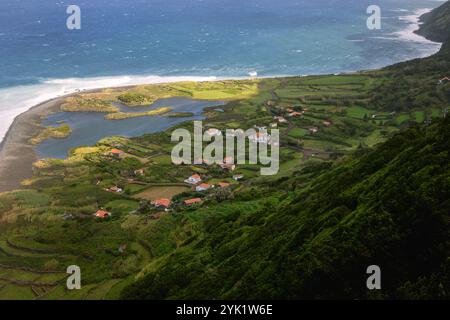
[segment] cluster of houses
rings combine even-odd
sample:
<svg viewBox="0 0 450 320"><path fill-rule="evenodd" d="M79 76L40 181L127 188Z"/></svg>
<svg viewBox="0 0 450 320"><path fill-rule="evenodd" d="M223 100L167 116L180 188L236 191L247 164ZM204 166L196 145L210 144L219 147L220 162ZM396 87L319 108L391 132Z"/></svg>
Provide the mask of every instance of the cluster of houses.
<svg viewBox="0 0 450 320"><path fill-rule="evenodd" d="M255 133L248 136L249 141L262 144L266 144L276 146L278 145L278 142L272 141L271 135L267 132L267 128L265 127L259 127L255 126L256 130L257 130Z"/></svg>
<svg viewBox="0 0 450 320"><path fill-rule="evenodd" d="M215 185L203 182L202 181L201 176L198 174L193 174L185 180L185 183L196 186L195 187L195 191L199 192L203 192L212 189L216 187ZM231 184L227 182L221 182L217 185L221 188L227 188L232 185Z"/></svg>
<svg viewBox="0 0 450 320"><path fill-rule="evenodd" d="M203 192L217 187L214 185L202 182L200 175L194 174L184 181L190 184L195 185L195 190L198 192ZM173 203L170 199L164 198L160 198L162 199L157 199L152 201L151 203L155 209L169 211ZM191 206L197 204L199 204L203 202L202 198L198 197L194 198L183 200L183 205L187 206ZM218 188L223 188L223 189L227 188L231 186L231 184L227 182L219 182L217 185Z"/></svg>
<svg viewBox="0 0 450 320"><path fill-rule="evenodd" d="M151 203L155 209L160 210L169 211L173 203L170 199L163 198L161 199L157 199L152 201ZM183 205L187 206L191 206L193 205L202 203L203 201L201 198L197 197L198 198L187 199L183 201Z"/></svg>
<svg viewBox="0 0 450 320"><path fill-rule="evenodd" d="M232 157L225 157L222 163L219 163L218 166L225 170L232 171L236 170L236 166ZM214 164L214 161L206 159L199 159L195 162L197 163L205 166L209 166Z"/></svg>
<svg viewBox="0 0 450 320"><path fill-rule="evenodd" d="M202 177L198 174L193 174L184 181L186 183L195 186L195 192L204 192L217 187L218 188L225 189L230 187L231 183L223 181L218 183L215 185L208 183L202 181ZM170 209L173 204L172 200L167 198L162 198L151 201L151 205L158 210L170 211ZM222 169L230 171L230 172L235 170L236 166L232 157L225 157L222 163L218 164ZM113 148L107 153L111 156L118 159L122 158L125 154L125 152L117 148ZM100 208L94 215L97 219L105 219L111 217L111 213ZM184 200L182 204L186 206L190 206L202 203L203 199L199 197ZM254 137L255 141L266 143L268 144L270 136L259 132L258 135ZM105 191L115 193L122 193L124 190L116 185L114 185L105 189ZM222 134L220 130L214 128L210 128L205 132L212 136L218 136ZM228 130L226 134L236 136L241 134L245 134L243 130L239 129L237 130ZM133 171L135 176L143 176L145 173L144 168ZM236 182L244 178L244 174L235 174L233 178ZM206 165L211 165L206 159L201 162ZM101 182L100 180L96 182L98 186ZM266 128L259 128L260 130Z"/></svg>
<svg viewBox="0 0 450 320"><path fill-rule="evenodd" d="M307 107L303 107L301 111L296 110L292 107L291 106L287 108L286 109L286 116L292 118L303 118L304 116L309 110ZM279 123L280 124L288 123L288 121L285 117L281 116L274 116L273 118L275 122L271 123L271 127L277 127ZM315 126L311 127L309 127L308 130L310 134L314 134L318 132L319 128ZM331 127L333 124L333 122L329 120L323 120L322 123L325 127Z"/></svg>
<svg viewBox="0 0 450 320"><path fill-rule="evenodd" d="M259 131L248 136L248 139L252 142L267 144L271 145L272 143L270 134L267 133L267 127L255 127ZM243 129L228 129L226 132L226 137L240 137L246 134ZM210 136L219 136L223 134L219 129L213 128L209 128L205 133ZM234 165L228 163L224 163L225 167L223 168L230 169L232 166L234 171ZM284 118L280 117L284 120L278 120L284 122L288 122ZM273 125L270 126L274 127Z"/></svg>
<svg viewBox="0 0 450 320"><path fill-rule="evenodd" d="M185 180L185 183L195 186L195 191L199 192L203 192L217 187L223 189L229 188L232 184L228 182L220 182L216 185L211 184L203 182L201 176L198 174L193 174ZM156 209L159 210L169 211L173 204L171 200L166 198L162 198L160 199L156 199L151 202L152 206ZM183 205L187 206L191 206L197 204L199 204L203 202L202 198L196 197L197 198L187 199L183 201ZM237 174L233 176L234 181L238 181L244 178L244 174Z"/></svg>

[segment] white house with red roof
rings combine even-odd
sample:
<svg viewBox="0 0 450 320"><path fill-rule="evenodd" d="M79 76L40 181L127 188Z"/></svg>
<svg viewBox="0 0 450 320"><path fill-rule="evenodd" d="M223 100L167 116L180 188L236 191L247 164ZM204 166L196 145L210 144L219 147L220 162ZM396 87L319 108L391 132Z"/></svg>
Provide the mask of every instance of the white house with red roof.
<svg viewBox="0 0 450 320"><path fill-rule="evenodd" d="M196 185L202 181L201 178L201 176L197 174L195 174L189 177L189 178L185 180L185 183L192 184L192 185Z"/></svg>
<svg viewBox="0 0 450 320"><path fill-rule="evenodd" d="M99 210L93 215L98 218L103 219L107 218L111 216L111 213L104 210Z"/></svg>
<svg viewBox="0 0 450 320"><path fill-rule="evenodd" d="M213 185L206 183L202 183L196 187L196 191L199 192L207 191L208 190L214 187Z"/></svg>
<svg viewBox="0 0 450 320"><path fill-rule="evenodd" d="M164 208L166 209L170 207L171 201L171 200L164 198L160 199L157 199L152 201L151 204L157 208Z"/></svg>

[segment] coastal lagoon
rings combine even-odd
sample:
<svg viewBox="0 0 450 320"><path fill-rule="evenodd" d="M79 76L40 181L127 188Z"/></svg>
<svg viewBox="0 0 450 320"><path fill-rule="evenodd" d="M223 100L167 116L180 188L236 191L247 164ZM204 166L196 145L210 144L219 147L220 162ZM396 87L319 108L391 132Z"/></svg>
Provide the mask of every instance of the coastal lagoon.
<svg viewBox="0 0 450 320"><path fill-rule="evenodd" d="M160 99L154 103L146 107L134 107L132 108L117 104L123 112L138 112L150 110L165 106L170 106L173 110L165 115L157 116L147 116L131 118L120 120L105 120L105 113L83 112L60 112L52 114L42 122L42 126L57 126L62 123L67 124L71 127L72 131L71 135L63 139L59 139L51 138L36 146L36 150L40 158L66 158L69 150L75 147L93 145L103 138L110 136L117 136L132 137L166 130L166 129L179 123L190 120L203 120L202 112L205 108L210 107L222 106L225 102L219 101L195 100L187 98L176 97L174 98ZM192 113L192 116L184 117L169 117L170 114L181 112L186 113Z"/></svg>

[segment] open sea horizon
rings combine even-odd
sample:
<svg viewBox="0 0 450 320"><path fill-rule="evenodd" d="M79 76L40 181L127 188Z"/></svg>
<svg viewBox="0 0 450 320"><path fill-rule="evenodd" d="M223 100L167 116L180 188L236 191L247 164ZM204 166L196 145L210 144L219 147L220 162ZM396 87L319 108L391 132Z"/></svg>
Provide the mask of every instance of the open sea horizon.
<svg viewBox="0 0 450 320"><path fill-rule="evenodd" d="M282 0L277 2L266 0L134 0L80 0L71 2L54 0L3 0L0 15L0 142L17 115L44 101L79 90L140 84L190 80L195 81L245 78L254 73L261 77L341 73L378 68L409 59L431 55L439 50L440 45L413 34L419 24L419 16L444 2L433 0L377 0L382 12L382 30L369 30L366 25L367 16L366 10L372 1L360 0ZM66 25L66 9L71 3L81 7L81 30L67 30Z"/></svg>

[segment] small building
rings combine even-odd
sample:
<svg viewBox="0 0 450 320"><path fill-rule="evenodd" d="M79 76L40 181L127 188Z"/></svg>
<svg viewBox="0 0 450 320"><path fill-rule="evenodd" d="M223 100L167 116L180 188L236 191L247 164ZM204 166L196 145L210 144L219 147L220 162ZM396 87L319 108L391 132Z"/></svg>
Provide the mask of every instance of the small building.
<svg viewBox="0 0 450 320"><path fill-rule="evenodd" d="M220 188L227 188L231 186L231 184L227 182L219 182L218 185Z"/></svg>
<svg viewBox="0 0 450 320"><path fill-rule="evenodd" d="M332 124L332 122L330 121L323 121L323 125L327 127L330 127Z"/></svg>
<svg viewBox="0 0 450 320"><path fill-rule="evenodd" d="M215 128L209 128L205 133L210 136L218 136L222 135L222 133L219 129Z"/></svg>
<svg viewBox="0 0 450 320"><path fill-rule="evenodd" d="M222 163L224 164L219 164L219 165L222 169L230 171L234 171L236 167L236 165L234 164Z"/></svg>
<svg viewBox="0 0 450 320"><path fill-rule="evenodd" d="M119 186L113 186L108 189L106 189L106 191L115 193L119 193L123 192L123 189L118 187Z"/></svg>
<svg viewBox="0 0 450 320"><path fill-rule="evenodd" d="M194 199L190 199L184 200L184 204L188 206L199 203L203 202L202 201L202 199L200 198L192 198Z"/></svg>
<svg viewBox="0 0 450 320"><path fill-rule="evenodd" d="M202 181L200 175L196 174L193 175L189 177L189 178L184 181L189 184L196 185Z"/></svg>
<svg viewBox="0 0 450 320"><path fill-rule="evenodd" d="M291 117L300 117L304 114L301 112L295 111L293 112L292 112L288 115Z"/></svg>
<svg viewBox="0 0 450 320"><path fill-rule="evenodd" d="M145 174L145 170L143 169L137 169L139 170L135 170L134 173L135 176L143 176Z"/></svg>
<svg viewBox="0 0 450 320"><path fill-rule="evenodd" d="M276 116L275 115L274 120L278 121L278 123L287 123L287 121L284 117L280 116Z"/></svg>
<svg viewBox="0 0 450 320"><path fill-rule="evenodd" d="M117 158L119 158L123 156L124 154L125 153L121 150L114 148L112 150L111 148L111 152L110 150L111 155Z"/></svg>
<svg viewBox="0 0 450 320"><path fill-rule="evenodd" d="M308 129L311 134L314 134L318 132L320 130L316 127L312 127Z"/></svg>
<svg viewBox="0 0 450 320"><path fill-rule="evenodd" d="M253 142L260 143L268 144L270 140L270 135L266 132L257 132L253 135L250 135L249 138L249 140Z"/></svg>
<svg viewBox="0 0 450 320"><path fill-rule="evenodd" d="M236 181L238 181L244 178L244 175L242 174L235 174L237 175L233 175L233 179Z"/></svg>
<svg viewBox="0 0 450 320"><path fill-rule="evenodd" d="M104 210L99 210L93 215L98 218L103 219L107 218L111 216L111 213Z"/></svg>
<svg viewBox="0 0 450 320"><path fill-rule="evenodd" d="M121 244L118 249L119 253L124 253L126 251L127 247L127 245L125 244Z"/></svg>
<svg viewBox="0 0 450 320"><path fill-rule="evenodd" d="M157 208L162 208L166 209L170 207L171 201L171 200L164 198L160 199L154 200L150 203Z"/></svg>
<svg viewBox="0 0 450 320"><path fill-rule="evenodd" d="M207 191L208 190L214 187L213 185L205 183L203 183L201 184L196 187L196 191L199 192Z"/></svg>
<svg viewBox="0 0 450 320"><path fill-rule="evenodd" d="M278 127L278 123L271 123L270 126L272 128L277 128Z"/></svg>

